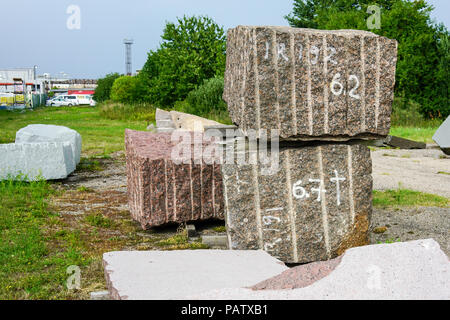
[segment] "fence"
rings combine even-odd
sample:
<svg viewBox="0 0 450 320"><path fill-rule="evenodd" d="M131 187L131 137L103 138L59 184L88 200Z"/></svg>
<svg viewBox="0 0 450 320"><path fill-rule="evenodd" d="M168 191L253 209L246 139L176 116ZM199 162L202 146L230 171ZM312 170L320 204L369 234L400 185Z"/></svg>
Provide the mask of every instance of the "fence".
<svg viewBox="0 0 450 320"><path fill-rule="evenodd" d="M8 93L0 93L0 109L16 109L33 108L41 106L45 106L46 102L47 96L46 94L28 94L28 95Z"/></svg>

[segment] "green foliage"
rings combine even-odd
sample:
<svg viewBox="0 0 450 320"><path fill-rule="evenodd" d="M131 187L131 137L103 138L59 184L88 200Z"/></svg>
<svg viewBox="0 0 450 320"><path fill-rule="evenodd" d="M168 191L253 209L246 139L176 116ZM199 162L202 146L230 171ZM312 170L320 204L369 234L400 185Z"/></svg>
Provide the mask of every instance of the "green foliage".
<svg viewBox="0 0 450 320"><path fill-rule="evenodd" d="M195 114L199 115L206 114L212 111L216 112L225 111L227 110L227 106L225 102L222 98L224 87L224 80L223 76L219 76L204 81L204 83L197 88L191 91L188 95L186 100L189 106L189 113Z"/></svg>
<svg viewBox="0 0 450 320"><path fill-rule="evenodd" d="M155 108L151 104L145 103L130 103L126 104L118 102L106 101L98 105L98 107L100 110L100 115L105 118L113 120L123 120L138 121L155 122Z"/></svg>
<svg viewBox="0 0 450 320"><path fill-rule="evenodd" d="M98 79L97 83L97 87L94 94L93 99L97 102L101 102L110 99L110 95L111 89L116 79L120 77L121 76L117 73L109 73L111 74L107 74L104 78Z"/></svg>
<svg viewBox="0 0 450 320"><path fill-rule="evenodd" d="M162 37L163 41L158 50L149 52L148 59L138 77L146 84L146 100L161 106L173 106L175 102L184 100L190 91L202 84L204 80L212 78L217 75L223 75L225 68L225 54L226 48L225 33L222 27L220 27L210 18L202 16L185 17L177 19L177 24L170 22L166 24Z"/></svg>
<svg viewBox="0 0 450 320"><path fill-rule="evenodd" d="M139 78L130 76L121 76L115 80L111 89L110 98L114 101L118 102L125 103L137 102L142 101L144 92L143 84Z"/></svg>
<svg viewBox="0 0 450 320"><path fill-rule="evenodd" d="M425 120L423 116L420 112L420 104L412 100L404 98L399 97L395 97L392 107L391 125L395 126L398 125L409 126L413 126L422 124Z"/></svg>
<svg viewBox="0 0 450 320"><path fill-rule="evenodd" d="M430 13L434 8L424 0L409 1L405 0L294 0L294 8L292 13L286 17L291 26L324 29L353 29L368 30L366 19L372 14L367 13L367 6L377 4L381 9L381 29L369 30L380 35L399 41L395 94L408 100L413 100L420 104L420 112L427 117L447 117L450 113L450 107L448 91L449 77L449 57L448 30L442 25L435 25L430 18Z"/></svg>
<svg viewBox="0 0 450 320"><path fill-rule="evenodd" d="M93 97L95 101L100 102L105 101L109 99L111 94L111 89L116 79L120 77L120 74L116 73L109 73L103 78L97 80L97 87L95 90L94 96Z"/></svg>

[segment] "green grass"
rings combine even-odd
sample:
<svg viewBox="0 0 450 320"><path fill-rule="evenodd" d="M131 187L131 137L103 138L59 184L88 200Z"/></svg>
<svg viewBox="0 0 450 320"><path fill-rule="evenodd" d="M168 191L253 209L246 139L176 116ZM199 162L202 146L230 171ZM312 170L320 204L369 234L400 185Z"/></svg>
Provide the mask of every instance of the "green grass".
<svg viewBox="0 0 450 320"><path fill-rule="evenodd" d="M214 227L213 229L215 232L219 232L221 233L226 232L226 227L224 226L216 226L218 227Z"/></svg>
<svg viewBox="0 0 450 320"><path fill-rule="evenodd" d="M102 171L104 169L98 160L95 160L91 158L81 158L80 162L77 167L78 170L94 172L98 171Z"/></svg>
<svg viewBox="0 0 450 320"><path fill-rule="evenodd" d="M100 115L105 118L113 120L139 121L152 122L155 120L155 114L156 108L148 103L137 103L125 104L117 102L110 101L106 101L99 104L98 107L100 111Z"/></svg>
<svg viewBox="0 0 450 320"><path fill-rule="evenodd" d="M441 124L435 122L433 125L429 126L420 127L398 126L391 127L390 134L391 135L420 142L429 143L433 143L432 137Z"/></svg>
<svg viewBox="0 0 450 320"><path fill-rule="evenodd" d="M89 214L84 217L85 221L89 224L95 227L111 228L113 225L114 227L114 223L115 222L99 213L95 213L93 214Z"/></svg>
<svg viewBox="0 0 450 320"><path fill-rule="evenodd" d="M140 120L112 120L101 117L98 107L45 107L28 110L23 113L12 111L0 110L0 125L2 133L0 136L0 143L14 143L16 131L30 124L50 124L66 126L77 131L81 134L83 151L84 155L101 155L106 156L113 152L119 151L124 149L124 130L127 128L138 130L145 130L147 126L148 121Z"/></svg>
<svg viewBox="0 0 450 320"><path fill-rule="evenodd" d="M388 239L383 242L384 241L378 241L377 244L392 244L397 242L401 242L401 241L398 237L397 239L391 238L392 239Z"/></svg>
<svg viewBox="0 0 450 320"><path fill-rule="evenodd" d="M376 207L386 208L389 207L412 206L421 206L444 207L450 207L450 200L444 197L436 195L414 191L406 189L396 189L398 190L373 191L373 205Z"/></svg>
<svg viewBox="0 0 450 320"><path fill-rule="evenodd" d="M28 183L24 182L2 181L0 185L0 299L58 299L67 298L70 294L64 285L68 276L66 272L67 267L71 265L84 266L88 261L83 258L77 245L77 233L67 232L55 236L64 237L65 242L58 246L52 246L45 230L51 226L53 215L47 211L46 198L54 192L48 183L41 181Z"/></svg>

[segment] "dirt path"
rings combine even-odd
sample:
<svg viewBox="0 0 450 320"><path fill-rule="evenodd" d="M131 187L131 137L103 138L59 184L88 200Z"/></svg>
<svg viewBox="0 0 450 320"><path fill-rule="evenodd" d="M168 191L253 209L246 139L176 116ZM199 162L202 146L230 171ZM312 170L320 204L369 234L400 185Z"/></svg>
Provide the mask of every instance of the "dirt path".
<svg viewBox="0 0 450 320"><path fill-rule="evenodd" d="M411 150L385 149L381 149L371 152L372 156L373 168L374 190L381 190L403 188L439 195L450 198L450 157L445 155L441 150L437 149Z"/></svg>

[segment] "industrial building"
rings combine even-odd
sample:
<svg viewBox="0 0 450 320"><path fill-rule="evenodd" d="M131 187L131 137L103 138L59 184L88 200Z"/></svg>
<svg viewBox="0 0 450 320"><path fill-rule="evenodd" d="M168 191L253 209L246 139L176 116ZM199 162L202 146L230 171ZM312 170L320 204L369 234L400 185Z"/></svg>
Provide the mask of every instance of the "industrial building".
<svg viewBox="0 0 450 320"><path fill-rule="evenodd" d="M52 92L56 95L63 94L81 94L92 95L95 91L97 84L97 80L87 79L79 79L55 78L46 73L42 75L36 75L37 66L30 68L24 68L6 69L0 70L0 109L14 109L33 108L38 106L45 105L48 93Z"/></svg>

